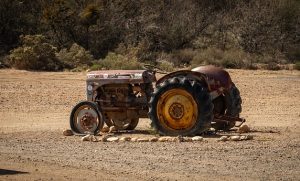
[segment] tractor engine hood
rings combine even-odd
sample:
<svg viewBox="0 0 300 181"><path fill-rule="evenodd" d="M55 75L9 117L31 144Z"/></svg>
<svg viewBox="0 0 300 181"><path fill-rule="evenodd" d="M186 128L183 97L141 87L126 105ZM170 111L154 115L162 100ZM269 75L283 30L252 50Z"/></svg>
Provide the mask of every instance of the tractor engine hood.
<svg viewBox="0 0 300 181"><path fill-rule="evenodd" d="M155 79L155 75L151 72L146 70L103 70L99 71L93 71L88 73L87 76L87 81L92 80L96 81L96 80L100 81L109 82L111 81L115 83L146 83L156 81Z"/></svg>

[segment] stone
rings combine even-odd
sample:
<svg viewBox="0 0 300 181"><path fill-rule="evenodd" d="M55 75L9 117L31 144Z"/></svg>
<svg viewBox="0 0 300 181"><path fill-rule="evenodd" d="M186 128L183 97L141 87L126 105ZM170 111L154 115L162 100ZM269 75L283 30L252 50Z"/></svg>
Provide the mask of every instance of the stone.
<svg viewBox="0 0 300 181"><path fill-rule="evenodd" d="M149 142L149 139L145 138L141 138L137 139L137 142Z"/></svg>
<svg viewBox="0 0 300 181"><path fill-rule="evenodd" d="M245 138L246 136L246 140L253 140L254 136L253 138L253 135L246 135Z"/></svg>
<svg viewBox="0 0 300 181"><path fill-rule="evenodd" d="M130 141L133 142L137 142L138 138L137 137L133 137L133 139L132 137Z"/></svg>
<svg viewBox="0 0 300 181"><path fill-rule="evenodd" d="M240 136L232 136L231 135L230 140L235 141L240 141Z"/></svg>
<svg viewBox="0 0 300 181"><path fill-rule="evenodd" d="M158 140L158 138L157 137L153 137L148 140L151 142L157 142Z"/></svg>
<svg viewBox="0 0 300 181"><path fill-rule="evenodd" d="M93 135L89 134L87 135L82 137L81 140L83 141L87 141L98 142L99 140Z"/></svg>
<svg viewBox="0 0 300 181"><path fill-rule="evenodd" d="M247 137L245 135L241 135L243 136L240 136L240 140L247 140Z"/></svg>
<svg viewBox="0 0 300 181"><path fill-rule="evenodd" d="M194 136L196 137L192 137L192 141L203 141L203 137L199 136Z"/></svg>
<svg viewBox="0 0 300 181"><path fill-rule="evenodd" d="M129 141L132 139L130 137L122 137L118 140L122 142Z"/></svg>
<svg viewBox="0 0 300 181"><path fill-rule="evenodd" d="M111 136L105 135L101 138L102 143L103 142L107 142L107 139Z"/></svg>
<svg viewBox="0 0 300 181"><path fill-rule="evenodd" d="M166 138L168 142L176 142L177 141L177 137L168 137Z"/></svg>
<svg viewBox="0 0 300 181"><path fill-rule="evenodd" d="M107 141L110 142L118 142L119 140L119 138L117 137L111 137L107 138Z"/></svg>
<svg viewBox="0 0 300 181"><path fill-rule="evenodd" d="M171 137L164 137L166 136L158 138L158 141L161 142L168 142L169 141Z"/></svg>
<svg viewBox="0 0 300 181"><path fill-rule="evenodd" d="M117 130L117 128L115 126L111 126L109 129L109 133L116 132Z"/></svg>
<svg viewBox="0 0 300 181"><path fill-rule="evenodd" d="M192 138L190 137L183 137L183 141L186 142L192 142Z"/></svg>
<svg viewBox="0 0 300 181"><path fill-rule="evenodd" d="M239 133L246 133L250 132L250 129L248 125L244 124L245 125L240 126L237 131Z"/></svg>
<svg viewBox="0 0 300 181"><path fill-rule="evenodd" d="M101 130L101 132L105 133L109 132L110 128L108 126L104 126Z"/></svg>
<svg viewBox="0 0 300 181"><path fill-rule="evenodd" d="M222 142L228 141L228 136L222 136L216 141L224 141Z"/></svg>
<svg viewBox="0 0 300 181"><path fill-rule="evenodd" d="M63 131L63 135L66 136L70 136L74 135L72 131L73 130L66 129Z"/></svg>
<svg viewBox="0 0 300 181"><path fill-rule="evenodd" d="M172 137L167 139L169 140L167 141L172 142L180 142L180 141L178 137Z"/></svg>
<svg viewBox="0 0 300 181"><path fill-rule="evenodd" d="M91 135L89 134L84 136L80 139L83 141L90 141L90 139Z"/></svg>

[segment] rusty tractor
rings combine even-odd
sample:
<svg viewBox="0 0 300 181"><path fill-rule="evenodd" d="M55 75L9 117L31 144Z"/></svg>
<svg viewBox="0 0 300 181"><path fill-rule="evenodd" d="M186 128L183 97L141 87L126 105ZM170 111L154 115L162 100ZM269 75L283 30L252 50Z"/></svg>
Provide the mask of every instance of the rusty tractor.
<svg viewBox="0 0 300 181"><path fill-rule="evenodd" d="M228 72L220 68L212 66L202 66L189 70L182 70L173 72L165 75L157 80L156 75L160 71L158 67L149 65L145 65L145 70L116 70L94 71L88 73L86 82L87 100L79 103L73 108L70 117L70 124L72 131L78 134L97 134L102 128L104 123L110 126L114 126L119 130L134 130L138 124L140 118L151 118L151 124L160 135L167 135L174 136L176 135L189 136L203 133L212 127L217 130L228 130L236 126L240 126L245 120L239 117L242 102L239 91L232 81Z"/></svg>

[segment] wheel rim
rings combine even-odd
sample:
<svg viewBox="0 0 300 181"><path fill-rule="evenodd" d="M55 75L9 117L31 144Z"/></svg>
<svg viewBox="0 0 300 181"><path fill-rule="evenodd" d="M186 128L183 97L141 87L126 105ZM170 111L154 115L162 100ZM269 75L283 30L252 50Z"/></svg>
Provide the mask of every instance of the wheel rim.
<svg viewBox="0 0 300 181"><path fill-rule="evenodd" d="M157 105L157 116L162 125L163 126L168 129L175 130L181 130L188 129L192 128L195 124L197 120L198 114L198 109L197 104L194 99L192 95L188 92L182 89L171 89L162 94L159 99Z"/></svg>
<svg viewBox="0 0 300 181"><path fill-rule="evenodd" d="M87 105L82 105L84 106L80 106L76 111L74 115L74 119L73 120L74 124L79 132L82 133L93 133L95 132L97 128L99 123L99 119L97 111Z"/></svg>

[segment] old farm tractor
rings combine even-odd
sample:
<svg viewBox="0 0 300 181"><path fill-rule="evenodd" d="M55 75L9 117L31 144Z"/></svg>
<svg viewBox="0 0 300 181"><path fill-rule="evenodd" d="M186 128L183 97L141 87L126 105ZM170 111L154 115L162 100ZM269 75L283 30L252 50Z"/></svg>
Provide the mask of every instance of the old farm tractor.
<svg viewBox="0 0 300 181"><path fill-rule="evenodd" d="M109 126L114 126L119 130L133 130L138 124L140 118L150 118L152 125L157 132L162 135L180 135L184 136L200 134L206 131L212 127L218 130L228 130L235 126L241 125L244 121L239 115L241 111L241 104L242 102L239 91L232 81L228 72L220 68L212 66L203 66L195 68L191 70L183 70L170 73L165 75L157 80L156 75L159 68L145 64L146 70L115 70L95 71L87 73L87 100L79 103L73 108L70 118L70 126L74 133L81 134L97 134L101 129L105 123Z"/></svg>

